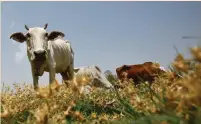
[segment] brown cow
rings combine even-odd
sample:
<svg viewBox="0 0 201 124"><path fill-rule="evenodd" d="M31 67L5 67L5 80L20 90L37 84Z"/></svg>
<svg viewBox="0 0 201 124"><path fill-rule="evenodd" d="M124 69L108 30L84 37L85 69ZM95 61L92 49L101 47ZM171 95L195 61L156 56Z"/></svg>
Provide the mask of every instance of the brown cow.
<svg viewBox="0 0 201 124"><path fill-rule="evenodd" d="M132 65L124 65L116 69L116 71L117 75L120 80L129 79L133 79L133 80L135 84L139 84L140 81L147 81L151 83L154 81L154 78L163 73L165 73L165 71L161 69L160 70L160 66L156 66L156 64L152 62L146 62L142 64Z"/></svg>

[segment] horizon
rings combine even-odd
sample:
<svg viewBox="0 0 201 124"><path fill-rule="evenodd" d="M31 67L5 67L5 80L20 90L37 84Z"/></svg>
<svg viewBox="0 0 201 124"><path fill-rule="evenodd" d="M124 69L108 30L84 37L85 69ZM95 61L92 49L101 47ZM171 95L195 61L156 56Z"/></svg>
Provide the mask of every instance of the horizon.
<svg viewBox="0 0 201 124"><path fill-rule="evenodd" d="M64 2L2 2L2 37L1 41L2 49L2 70L1 81L10 86L15 82L32 84L32 78L30 65L26 53L26 43L18 43L8 37L15 32L23 32L27 31L24 27L25 24L30 27L42 27L48 22L47 32L55 30L62 31L66 36L63 38L70 41L75 55L75 68L85 66L95 65L99 66L103 73L108 70L109 70L116 75L115 70L116 68L125 64L141 64L147 61L158 62L167 69L175 57L176 53L174 46L176 46L179 52L187 59L190 55L189 48L200 44L200 40L195 38L182 39L182 37L201 37L201 2L141 2L137 1L129 2ZM49 84L49 75L46 71L41 78L39 76L39 86L43 86ZM56 74L56 78L61 84L61 78L60 74Z"/></svg>

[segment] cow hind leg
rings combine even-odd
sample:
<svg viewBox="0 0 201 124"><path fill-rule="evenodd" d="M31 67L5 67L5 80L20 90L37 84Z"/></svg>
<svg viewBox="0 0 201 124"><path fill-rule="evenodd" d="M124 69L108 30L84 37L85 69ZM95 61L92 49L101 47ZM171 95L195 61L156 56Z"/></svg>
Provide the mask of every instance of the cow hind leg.
<svg viewBox="0 0 201 124"><path fill-rule="evenodd" d="M68 68L68 70L67 68L68 72L69 80L73 80L74 74L74 67L72 63Z"/></svg>
<svg viewBox="0 0 201 124"><path fill-rule="evenodd" d="M69 82L73 80L74 76L74 62L72 61L70 65L68 67L65 72L60 73L62 77L63 82L67 85L69 84Z"/></svg>
<svg viewBox="0 0 201 124"><path fill-rule="evenodd" d="M68 81L66 81L70 78L69 77L67 73L67 71L63 72L60 73L62 77L62 82L66 84L67 85L68 85Z"/></svg>

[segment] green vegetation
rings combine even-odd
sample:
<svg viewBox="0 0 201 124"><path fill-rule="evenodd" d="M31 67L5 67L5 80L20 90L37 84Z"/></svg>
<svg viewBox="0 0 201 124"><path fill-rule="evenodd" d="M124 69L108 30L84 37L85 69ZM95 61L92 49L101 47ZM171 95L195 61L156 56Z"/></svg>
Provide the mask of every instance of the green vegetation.
<svg viewBox="0 0 201 124"><path fill-rule="evenodd" d="M195 47L190 50L193 58L186 59L179 53L172 64L171 71L162 76L158 77L154 83L150 86L147 82L143 82L135 87L132 81L121 82L115 77L111 75L108 76L108 80L115 86L115 90L106 90L93 87L91 93L86 95L80 93L80 88L87 83L90 79L86 77L80 77L80 79L75 80L69 85L54 83L50 87L51 91L50 93L49 87L42 88L36 93L31 86L24 84L22 86L14 85L16 92L4 87L1 93L1 123L4 124L66 124L77 123L96 124L100 123L121 124L176 124L197 124L201 123L201 47ZM181 77L174 78L173 73L174 72L183 76Z"/></svg>

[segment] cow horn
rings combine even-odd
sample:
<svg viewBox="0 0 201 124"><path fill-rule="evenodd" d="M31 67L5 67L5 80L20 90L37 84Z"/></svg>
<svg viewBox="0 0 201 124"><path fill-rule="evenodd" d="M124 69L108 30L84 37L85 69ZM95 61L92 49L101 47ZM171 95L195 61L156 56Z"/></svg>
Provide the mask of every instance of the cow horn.
<svg viewBox="0 0 201 124"><path fill-rule="evenodd" d="M25 27L28 31L29 29L27 25L26 24Z"/></svg>
<svg viewBox="0 0 201 124"><path fill-rule="evenodd" d="M49 23L45 24L44 29L46 29L48 25L48 24Z"/></svg>

